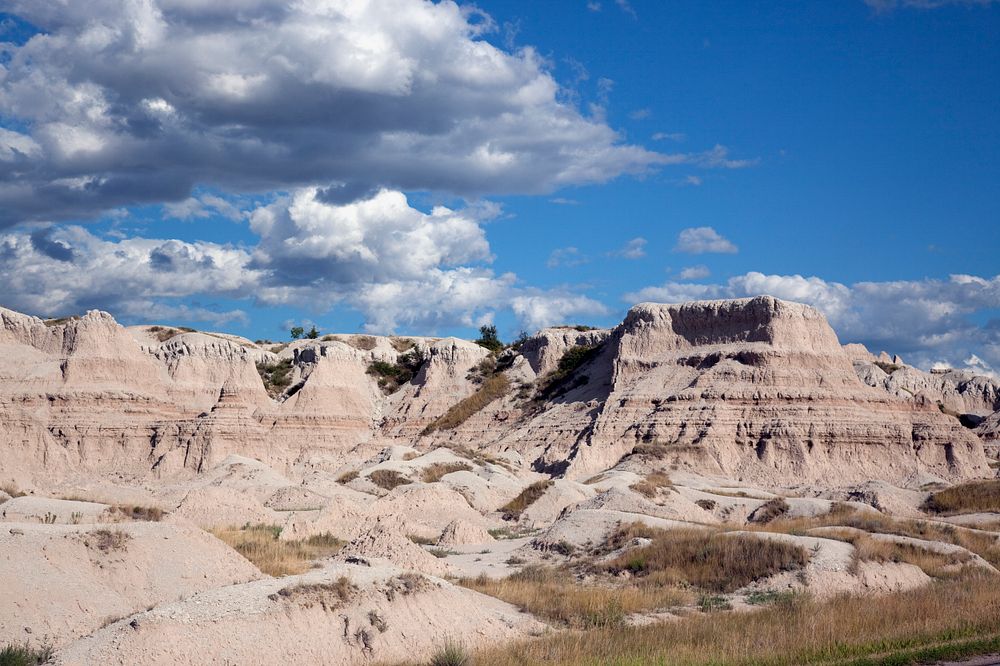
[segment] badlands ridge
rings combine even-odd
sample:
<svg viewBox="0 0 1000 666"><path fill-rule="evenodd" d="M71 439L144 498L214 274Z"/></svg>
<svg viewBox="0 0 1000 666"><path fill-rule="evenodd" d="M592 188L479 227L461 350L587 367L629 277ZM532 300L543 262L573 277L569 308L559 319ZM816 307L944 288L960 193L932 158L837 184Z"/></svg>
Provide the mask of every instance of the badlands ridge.
<svg viewBox="0 0 1000 666"><path fill-rule="evenodd" d="M51 647L59 664L274 663L388 663L427 658L447 640L472 648L563 631L566 627L458 582L502 578L533 565L565 565L594 554L623 526L717 530L766 523L768 514L807 519L842 511L963 525L998 522L995 514L934 518L925 511L930 493L956 483L994 477L1000 437L1000 385L959 371L927 373L858 345L842 345L821 314L806 305L759 297L675 305L639 304L615 328L551 327L498 352L462 339L339 335L275 344L164 326L121 327L107 312L47 321L0 308L0 595L0 642ZM803 547L809 556L797 571L778 572L725 593L736 607L753 592L805 589L821 596L845 592L880 593L919 587L931 578L912 562L858 560L850 538L772 533L762 536ZM321 538L338 545L301 572L273 576L255 566L253 555L212 535L269 526L277 543L306 544ZM959 545L902 536L874 535L951 555L954 565L994 570L992 562ZM625 617L625 622L652 622L652 609ZM633 543L599 553L608 562Z"/></svg>

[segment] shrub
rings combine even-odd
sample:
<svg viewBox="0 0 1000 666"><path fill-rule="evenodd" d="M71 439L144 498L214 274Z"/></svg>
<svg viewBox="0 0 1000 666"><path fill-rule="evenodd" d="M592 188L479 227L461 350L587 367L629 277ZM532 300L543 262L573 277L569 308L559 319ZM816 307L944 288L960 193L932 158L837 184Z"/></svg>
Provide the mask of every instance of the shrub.
<svg viewBox="0 0 1000 666"><path fill-rule="evenodd" d="M292 379L291 374L292 373L293 363L291 359L283 359L275 363L268 363L262 362L256 364L257 370L261 378L267 393L273 398L279 397L291 383Z"/></svg>
<svg viewBox="0 0 1000 666"><path fill-rule="evenodd" d="M47 647L33 648L26 644L20 645L8 644L0 650L0 666L40 666L50 661L53 656L53 650Z"/></svg>
<svg viewBox="0 0 1000 666"><path fill-rule="evenodd" d="M449 462L445 463L435 463L423 469L421 475L422 480L426 483L431 483L439 481L442 477L448 474L459 471L471 471L472 467L463 462Z"/></svg>
<svg viewBox="0 0 1000 666"><path fill-rule="evenodd" d="M280 540L281 527L273 525L255 525L247 524L240 528L236 527L211 530L212 534L227 544L256 566L261 572L273 576L280 576L301 573L309 569L313 561L336 554L344 543L329 533L318 534L302 540Z"/></svg>
<svg viewBox="0 0 1000 666"><path fill-rule="evenodd" d="M766 524L787 514L790 509L789 504L781 497L771 499L766 502L754 510L748 517L748 522L759 524Z"/></svg>
<svg viewBox="0 0 1000 666"><path fill-rule="evenodd" d="M499 339L495 325L485 325L480 328L480 336L475 342L479 345L493 352L498 352L504 349L504 344Z"/></svg>
<svg viewBox="0 0 1000 666"><path fill-rule="evenodd" d="M548 399L563 394L576 387L586 382L585 378L578 377L572 382L574 375L578 369L597 355L601 345L591 345L587 346L575 346L566 351L560 359L556 369L539 380L537 399Z"/></svg>
<svg viewBox="0 0 1000 666"><path fill-rule="evenodd" d="M542 496L545 492L554 482L551 480L542 480L534 483L525 488L519 495L503 506L500 510L502 512L504 520L517 520L525 510Z"/></svg>
<svg viewBox="0 0 1000 666"><path fill-rule="evenodd" d="M922 506L925 511L937 513L982 512L995 512L1000 511L1000 480L994 479L986 481L978 481L957 485L930 495Z"/></svg>
<svg viewBox="0 0 1000 666"><path fill-rule="evenodd" d="M803 548L788 543L746 535L727 535L698 530L656 531L652 543L623 553L605 565L610 572L629 571L638 576L655 576L658 580L689 584L713 592L731 592L752 582L781 572L801 569L808 562L808 555Z"/></svg>
<svg viewBox="0 0 1000 666"><path fill-rule="evenodd" d="M7 484L0 485L0 489L12 498L24 496L27 494L21 490L16 484L10 483L5 483Z"/></svg>
<svg viewBox="0 0 1000 666"><path fill-rule="evenodd" d="M467 666L470 662L470 657L463 645L449 640L431 657L430 666Z"/></svg>
<svg viewBox="0 0 1000 666"><path fill-rule="evenodd" d="M372 472L368 475L368 479L378 486L387 490L391 490L399 486L411 483L411 481L397 471L386 469L379 469Z"/></svg>
<svg viewBox="0 0 1000 666"><path fill-rule="evenodd" d="M492 402L506 395L510 389L510 383L506 376L501 373L487 378L476 392L454 405L443 415L424 428L423 434L429 434L437 430L448 430L457 427L484 408Z"/></svg>
<svg viewBox="0 0 1000 666"><path fill-rule="evenodd" d="M377 346L377 339L372 336L354 336L348 340L348 344L362 351L369 351L373 349Z"/></svg>
<svg viewBox="0 0 1000 666"><path fill-rule="evenodd" d="M88 548L93 547L106 554L115 551L127 549L127 544L131 537L126 533L119 530L100 529L84 535L85 544Z"/></svg>
<svg viewBox="0 0 1000 666"><path fill-rule="evenodd" d="M423 362L423 358L414 349L404 354L400 355L395 363L390 363L383 361L374 361L369 365L367 373L375 377L382 391L387 395L393 393L401 386L409 382L419 370Z"/></svg>
<svg viewBox="0 0 1000 666"><path fill-rule="evenodd" d="M712 511L716 508L717 504L714 500L708 499L699 499L695 501L696 505L703 509L707 511Z"/></svg>

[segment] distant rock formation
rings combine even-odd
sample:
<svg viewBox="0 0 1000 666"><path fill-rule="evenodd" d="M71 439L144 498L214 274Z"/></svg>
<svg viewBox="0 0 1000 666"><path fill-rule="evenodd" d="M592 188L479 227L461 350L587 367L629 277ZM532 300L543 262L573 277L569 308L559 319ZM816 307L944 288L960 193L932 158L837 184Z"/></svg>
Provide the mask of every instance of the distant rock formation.
<svg viewBox="0 0 1000 666"><path fill-rule="evenodd" d="M950 480L990 475L982 441L958 419L965 413L986 417L1000 406L1000 390L986 379L953 373L930 374L905 366L897 356L879 360L859 345L842 346L822 315L813 308L768 297L667 305L646 303L633 307L620 325L611 330L546 329L496 358L475 343L454 339L330 336L283 345L256 344L239 337L159 327L120 327L109 314L94 311L77 318L49 322L0 308L0 479L67 478L81 471L130 477L194 475L233 454L256 458L280 469L337 468L352 456L398 443L426 449L445 444L528 460L536 470L579 478L633 454L658 456L668 465L763 482L878 479L897 481L930 475ZM396 373L404 353L419 366L412 378L384 394L379 372ZM506 376L503 395L483 389L498 372ZM452 417L446 428L427 428L448 412Z"/></svg>

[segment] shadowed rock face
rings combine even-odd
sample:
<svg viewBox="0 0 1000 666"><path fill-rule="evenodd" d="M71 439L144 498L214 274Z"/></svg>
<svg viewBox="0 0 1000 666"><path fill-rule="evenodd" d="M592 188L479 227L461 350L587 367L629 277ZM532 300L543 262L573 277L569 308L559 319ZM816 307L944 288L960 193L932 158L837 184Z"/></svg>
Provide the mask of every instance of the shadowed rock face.
<svg viewBox="0 0 1000 666"><path fill-rule="evenodd" d="M368 369L375 360L394 364L400 353L390 338L372 338L363 350L341 339L298 341L276 352L232 336L185 332L161 342L144 327L122 328L108 314L96 312L56 325L0 308L0 447L6 476L63 476L81 469L141 476L196 473L236 452L280 467L341 464L350 454L391 443L450 444L517 451L540 469L582 476L611 466L640 443L653 445L665 464L766 482L878 478L901 482L928 474L954 479L988 474L981 441L931 402L904 399L861 380L854 367L859 350L845 350L821 314L811 307L767 297L673 305L643 303L632 308L621 325L610 331L547 329L522 346L523 354L506 369L513 389L450 430L421 434L426 425L477 390L476 370L488 353L473 343L453 339L408 339L425 362L412 381L385 397ZM544 385L564 353L576 347L589 348L585 361L541 396L530 399L538 375ZM255 364L290 363L289 385L276 401L268 397Z"/></svg>

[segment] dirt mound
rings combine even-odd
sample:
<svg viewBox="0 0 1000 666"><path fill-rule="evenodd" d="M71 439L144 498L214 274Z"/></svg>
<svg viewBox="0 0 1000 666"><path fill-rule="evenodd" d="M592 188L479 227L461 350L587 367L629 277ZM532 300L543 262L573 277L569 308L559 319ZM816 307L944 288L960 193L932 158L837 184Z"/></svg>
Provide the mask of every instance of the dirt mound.
<svg viewBox="0 0 1000 666"><path fill-rule="evenodd" d="M542 630L542 625L504 602L446 582L386 566L332 564L325 568L298 576L262 580L206 592L121 620L58 652L55 663L61 666L118 663L142 666L187 663L269 664L284 663L330 665L425 660L448 640L459 636L468 649L496 642L519 639Z"/></svg>
<svg viewBox="0 0 1000 666"><path fill-rule="evenodd" d="M450 572L446 564L407 538L400 521L388 519L379 520L344 547L335 558L341 561L349 562L359 559L366 561L374 559L385 561L400 568L434 575L443 576Z"/></svg>
<svg viewBox="0 0 1000 666"><path fill-rule="evenodd" d="M261 575L252 565L222 543L197 528L157 523L134 522L102 526L3 524L0 533L0 644L28 642L37 645L60 645L98 629L106 623L164 601L174 600L209 588L256 579Z"/></svg>
<svg viewBox="0 0 1000 666"><path fill-rule="evenodd" d="M265 507L258 501L249 495L218 487L204 487L189 492L167 519L173 521L189 521L203 528L236 526L248 524L277 524L284 520L282 516L274 511Z"/></svg>
<svg viewBox="0 0 1000 666"><path fill-rule="evenodd" d="M479 526L470 524L463 521L453 521L445 528L436 545L445 547L452 546L459 546L473 544L483 544L493 542L494 540L487 530Z"/></svg>

